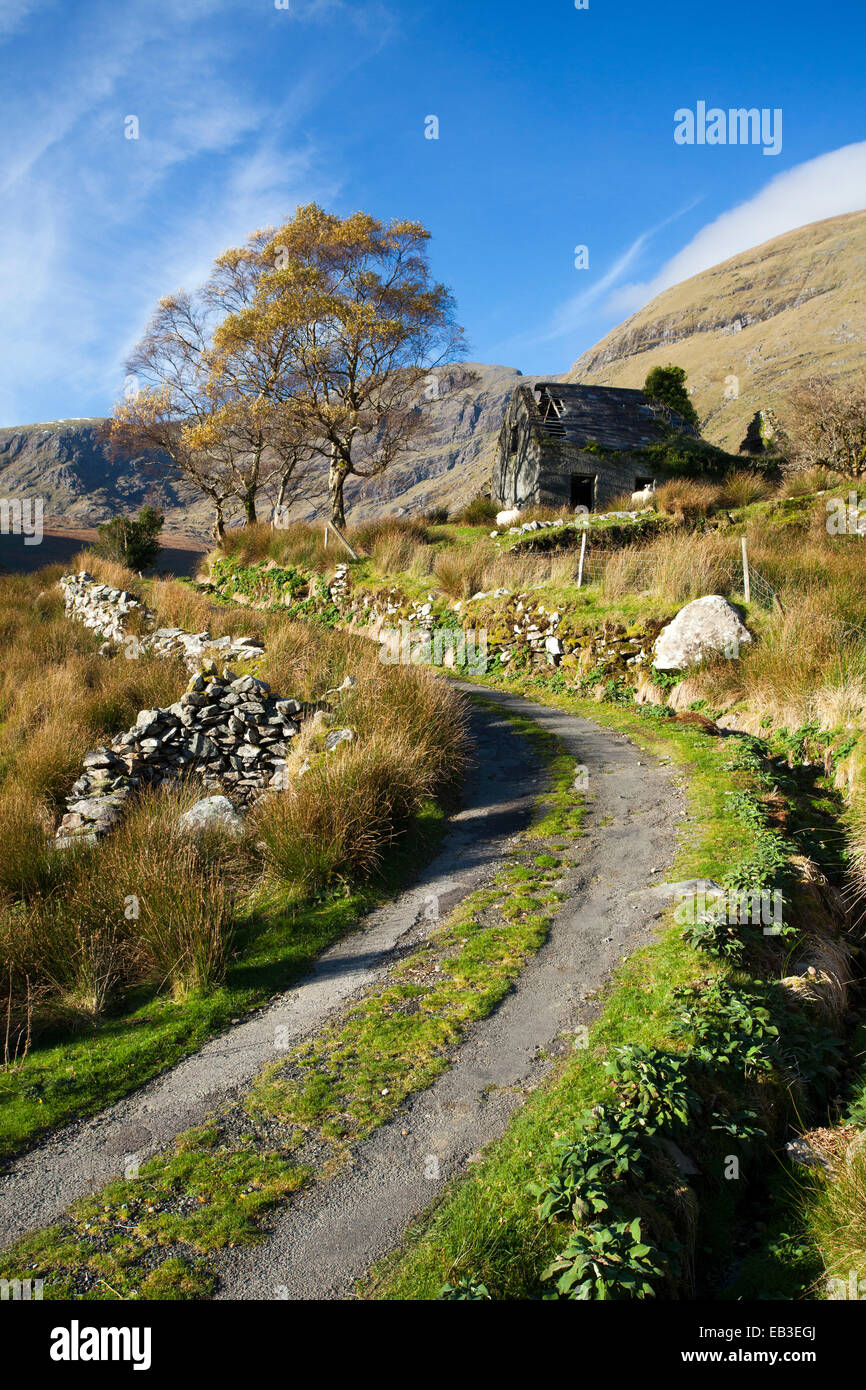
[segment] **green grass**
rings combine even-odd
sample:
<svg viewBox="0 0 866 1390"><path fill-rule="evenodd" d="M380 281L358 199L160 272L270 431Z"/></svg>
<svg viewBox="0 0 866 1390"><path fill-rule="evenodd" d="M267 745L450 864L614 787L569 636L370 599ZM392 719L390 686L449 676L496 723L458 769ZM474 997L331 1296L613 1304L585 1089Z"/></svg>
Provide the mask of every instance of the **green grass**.
<svg viewBox="0 0 866 1390"><path fill-rule="evenodd" d="M670 1041L671 990L701 975L704 966L695 953L684 949L678 930L669 930L659 942L635 954L618 970L615 982L602 999L603 1016L590 1030L589 1049L575 1050L545 1083L533 1092L500 1141L494 1144L467 1178L453 1182L432 1216L409 1233L404 1252L382 1263L363 1292L376 1299L432 1299L443 1285L469 1275L479 1276L496 1299L536 1297L540 1295L539 1272L561 1243L561 1232L538 1221L535 1201L526 1190L530 1178L551 1165L555 1139L569 1128L570 1122L610 1094L610 1083L603 1066L608 1051L627 1042L659 1047Z"/></svg>
<svg viewBox="0 0 866 1390"><path fill-rule="evenodd" d="M402 1249L378 1264L361 1291L368 1299L435 1299L442 1288L464 1279L480 1280L495 1299L543 1297L540 1272L563 1245L563 1226L541 1222L526 1184L551 1168L556 1138L570 1129L591 1106L611 1101L612 1085L603 1065L618 1045L640 1044L653 1049L672 1049L671 1023L677 1008L673 990L696 980L726 973L724 965L685 943L681 929L667 922L657 940L622 963L601 1001L601 1015L590 1029L588 1047L573 1051L529 1097L502 1137L468 1175L454 1181L432 1211L409 1231ZM690 816L681 830L676 861L667 878L715 878L722 881L732 865L749 859L755 837L738 814L736 797L753 779L752 771L728 764L730 748L656 713L580 701L548 689L543 676L519 683L522 692L620 730L648 752L669 757L686 772ZM720 1189L703 1197L699 1235L711 1279L724 1279L734 1253L730 1243L739 1195ZM779 1286L801 1293L814 1274L815 1249L787 1237L779 1228L770 1248L753 1256L753 1279L768 1280L766 1262L776 1260ZM514 690L515 682L488 681ZM777 1213L777 1225L791 1213Z"/></svg>
<svg viewBox="0 0 866 1390"><path fill-rule="evenodd" d="M552 782L533 825L522 836L515 863L497 873L490 885L472 894L347 1015L267 1069L253 1085L245 1103L252 1114L273 1116L292 1131L292 1142L309 1135L340 1144L359 1141L392 1115L407 1096L429 1086L449 1065L467 1024L489 1014L545 939L558 893L552 887L562 862L545 844L552 837L579 836L582 798L573 788L573 764L555 738L523 717L508 714L509 721L531 742L547 767Z"/></svg>
<svg viewBox="0 0 866 1390"><path fill-rule="evenodd" d="M220 1119L180 1137L173 1153L150 1160L136 1177L119 1181L79 1203L56 1225L19 1242L0 1258L0 1278L45 1278L48 1298L202 1298L213 1293L213 1280L202 1257L211 1251L263 1238L256 1216L287 1199L313 1174L292 1155L310 1137L332 1144L334 1159L390 1117L405 1096L430 1084L449 1064L467 1022L488 1014L544 939L557 894L551 886L561 864L547 842L553 839L563 847L580 833L582 799L573 789L573 762L553 736L519 716L510 716L547 766L551 784L538 800L536 818L522 836L519 862L472 895L393 969L387 980L314 1039L264 1070L237 1111L248 1116L251 1134L229 1139L221 1134ZM277 1143L269 1126L267 1150L261 1152L261 1119L280 1121ZM516 873L521 892L511 892Z"/></svg>
<svg viewBox="0 0 866 1390"><path fill-rule="evenodd" d="M265 1004L276 991L287 989L325 948L355 926L360 916L398 891L436 851L445 829L445 815L439 806L429 802L404 843L395 847L386 871L367 886L349 892L334 890L315 901L261 903L239 926L235 949L223 986L207 994L190 994L179 1000L138 989L130 1011L100 1022L75 1038L38 1042L18 1070L0 1072L0 1157L8 1157L47 1131L75 1117L96 1113L202 1046L208 1038L251 1010Z"/></svg>
<svg viewBox="0 0 866 1390"><path fill-rule="evenodd" d="M115 1181L95 1195L77 1201L58 1225L39 1231L0 1255L1 1278L43 1277L45 1281L44 1297L50 1300L181 1299L210 1297L216 1288L209 1256L218 1250L256 1243L263 1238L257 1218L298 1190L310 1177L309 1169L294 1163L283 1153L256 1153L250 1145L231 1148L218 1144L214 1132L205 1127L183 1134L172 1151L143 1164L135 1178Z"/></svg>

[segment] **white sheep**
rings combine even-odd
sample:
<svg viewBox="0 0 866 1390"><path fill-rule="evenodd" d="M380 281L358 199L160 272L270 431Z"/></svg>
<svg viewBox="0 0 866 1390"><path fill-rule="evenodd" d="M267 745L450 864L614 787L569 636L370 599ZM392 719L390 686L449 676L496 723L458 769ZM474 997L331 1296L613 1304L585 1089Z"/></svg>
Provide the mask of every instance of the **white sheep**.
<svg viewBox="0 0 866 1390"><path fill-rule="evenodd" d="M632 503L636 506L647 506L652 502L655 492L656 485L654 480L645 486L642 490L633 492L631 496Z"/></svg>
<svg viewBox="0 0 866 1390"><path fill-rule="evenodd" d="M515 507L511 509L498 512L496 516L496 524L498 528L511 526L517 522L521 514L520 508Z"/></svg>

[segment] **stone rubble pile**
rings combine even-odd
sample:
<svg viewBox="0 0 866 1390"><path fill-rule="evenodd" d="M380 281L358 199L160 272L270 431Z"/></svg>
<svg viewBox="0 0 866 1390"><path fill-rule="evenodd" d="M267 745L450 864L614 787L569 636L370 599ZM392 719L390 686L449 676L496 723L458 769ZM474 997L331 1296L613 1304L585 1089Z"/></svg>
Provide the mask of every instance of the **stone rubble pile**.
<svg viewBox="0 0 866 1390"><path fill-rule="evenodd" d="M229 636L213 638L207 630L193 635L177 628L161 628L144 638L140 645L142 651L152 651L161 656L180 655L191 673L198 672L204 660L217 658L231 662L254 663L264 653L264 643L257 639L249 637L236 638Z"/></svg>
<svg viewBox="0 0 866 1390"><path fill-rule="evenodd" d="M64 848L83 837L91 842L112 828L119 821L128 798L142 786L158 787L187 773L196 773L207 791L230 794L233 804L247 805L265 790L285 787L288 746L300 731L299 721L307 711L297 700L276 698L267 684L250 675L238 677L226 667L220 675L213 663L192 678L187 692L173 706L140 711L135 725L110 744L85 755L83 775L75 783L57 834L57 845Z"/></svg>

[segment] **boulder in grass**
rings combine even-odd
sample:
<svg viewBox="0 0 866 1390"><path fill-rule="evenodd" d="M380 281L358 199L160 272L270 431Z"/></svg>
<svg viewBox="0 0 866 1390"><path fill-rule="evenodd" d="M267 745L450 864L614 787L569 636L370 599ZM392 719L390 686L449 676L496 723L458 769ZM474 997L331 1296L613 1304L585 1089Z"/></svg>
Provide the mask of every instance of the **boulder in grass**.
<svg viewBox="0 0 866 1390"><path fill-rule="evenodd" d="M324 743L324 748L326 752L332 751L341 744L354 741L355 735L354 731L349 729L340 729L329 732Z"/></svg>
<svg viewBox="0 0 866 1390"><path fill-rule="evenodd" d="M737 658L743 645L752 641L751 635L733 606L723 596L711 595L693 601L686 605L660 633L655 643L653 665L660 670L682 671L691 668L710 656L721 654L732 659Z"/></svg>
<svg viewBox="0 0 866 1390"><path fill-rule="evenodd" d="M199 801L182 814L177 825L184 833L197 834L217 831L237 836L243 833L244 821L226 797L222 795L214 795Z"/></svg>

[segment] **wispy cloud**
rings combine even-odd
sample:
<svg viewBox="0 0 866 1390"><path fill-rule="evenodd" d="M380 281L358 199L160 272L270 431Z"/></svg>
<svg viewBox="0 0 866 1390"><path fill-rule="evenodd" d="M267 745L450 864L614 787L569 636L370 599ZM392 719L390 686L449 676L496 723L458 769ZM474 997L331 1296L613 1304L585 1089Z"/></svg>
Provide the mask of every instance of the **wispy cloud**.
<svg viewBox="0 0 866 1390"><path fill-rule="evenodd" d="M43 10L56 2L56 0L3 0L3 5L0 11L0 43L25 27L30 17L38 11Z"/></svg>
<svg viewBox="0 0 866 1390"><path fill-rule="evenodd" d="M540 335L537 341L546 342L572 333L584 323L589 312L595 309L602 303L639 259L644 250L657 234L696 206L693 202L638 235L627 249L602 276L584 291L574 296L556 311L548 329Z"/></svg>
<svg viewBox="0 0 866 1390"><path fill-rule="evenodd" d="M340 78L331 48L320 47L319 62L299 62L276 96L256 84L254 66L244 64L245 31L236 26L240 7L262 26L279 26L282 16L248 0L166 0L118 9L112 0L91 0L80 8L61 6L51 84L30 72L34 99L20 102L21 72L15 93L0 96L0 191L0 323L0 424L33 419L34 401L57 400L51 413L83 414L106 408L122 384L122 363L161 293L203 280L215 255L263 224L280 220L300 202L333 200L340 181L326 170L327 157L304 132L306 118ZM350 65L381 44L381 32L366 47L341 3L336 16ZM285 13L297 39L299 22L326 23L331 4L314 1ZM140 139L124 139L124 118L133 113L140 118ZM24 24L35 5L14 3L16 23Z"/></svg>
<svg viewBox="0 0 866 1390"><path fill-rule="evenodd" d="M665 263L659 272L646 282L622 285L609 297L608 308L615 313L632 313L663 290L748 249L805 224L866 208L866 145L866 141L849 145L815 158L775 177L758 194L715 219L700 231L685 247Z"/></svg>

